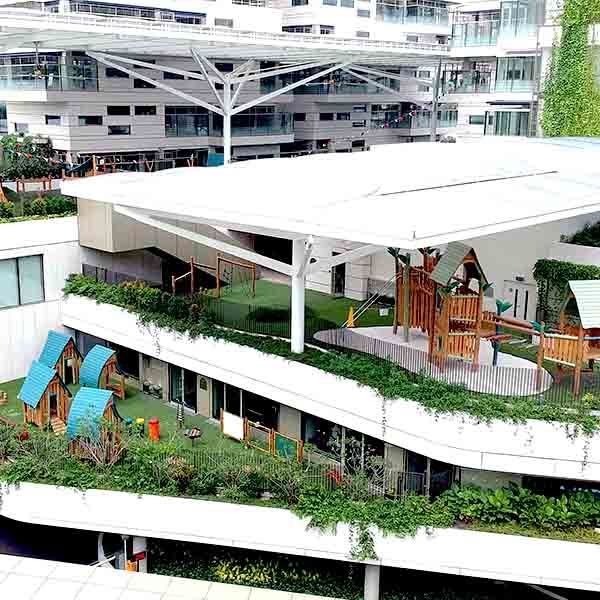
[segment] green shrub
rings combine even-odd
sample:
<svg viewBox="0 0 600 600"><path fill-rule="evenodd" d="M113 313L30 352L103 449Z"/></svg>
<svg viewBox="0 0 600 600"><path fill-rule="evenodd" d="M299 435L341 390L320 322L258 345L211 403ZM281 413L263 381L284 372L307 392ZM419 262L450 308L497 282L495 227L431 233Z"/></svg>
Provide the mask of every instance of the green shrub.
<svg viewBox="0 0 600 600"><path fill-rule="evenodd" d="M248 318L263 323L271 323L286 322L290 320L291 316L291 312L289 308L263 306L259 306L248 313ZM316 314L315 312L310 306L305 306L305 319L315 318Z"/></svg>
<svg viewBox="0 0 600 600"><path fill-rule="evenodd" d="M48 195L44 197L46 202L47 214L52 215L75 213L77 209L76 202L73 200L60 195Z"/></svg>
<svg viewBox="0 0 600 600"><path fill-rule="evenodd" d="M12 457L17 450L18 444L15 428L0 421L0 462L3 462Z"/></svg>
<svg viewBox="0 0 600 600"><path fill-rule="evenodd" d="M0 219L12 219L15 215L15 208L13 203L9 201L0 201Z"/></svg>
<svg viewBox="0 0 600 600"><path fill-rule="evenodd" d="M25 216L42 215L48 215L48 209L46 200L42 197L37 197L33 199L25 202L24 205L23 212Z"/></svg>

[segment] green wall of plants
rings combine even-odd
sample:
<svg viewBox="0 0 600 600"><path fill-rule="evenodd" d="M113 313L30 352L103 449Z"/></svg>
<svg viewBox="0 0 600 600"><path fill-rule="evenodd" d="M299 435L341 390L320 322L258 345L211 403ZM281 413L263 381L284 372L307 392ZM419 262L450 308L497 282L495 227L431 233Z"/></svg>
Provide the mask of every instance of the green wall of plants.
<svg viewBox="0 0 600 600"><path fill-rule="evenodd" d="M595 58L598 52L588 44L589 27L595 23L600 23L600 0L565 0L562 16L559 23L562 29L561 39L555 45L545 84L542 128L546 136L600 136L600 89L596 80Z"/></svg>

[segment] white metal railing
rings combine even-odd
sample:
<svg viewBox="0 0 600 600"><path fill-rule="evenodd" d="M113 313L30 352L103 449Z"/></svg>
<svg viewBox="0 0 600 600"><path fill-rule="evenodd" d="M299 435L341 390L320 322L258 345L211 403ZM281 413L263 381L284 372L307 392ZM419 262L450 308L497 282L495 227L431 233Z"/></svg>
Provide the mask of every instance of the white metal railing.
<svg viewBox="0 0 600 600"><path fill-rule="evenodd" d="M363 51L390 51L411 50L428 51L437 55L449 53L449 44L374 40L359 38L342 38L329 35L261 32L223 27L213 27L180 23L169 21L155 21L147 19L135 19L124 17L107 17L77 13L53 13L26 9L0 8L0 20L5 28L10 29L11 25L10 21L19 21L12 27L31 28L34 23L40 26L40 30L51 31L53 26L79 26L97 30L111 34L117 34L121 30L130 30L132 34L152 33L201 35L211 41L219 40L232 43L241 43L262 44L278 47L278 42L287 45L298 43L304 44L308 48L358 52Z"/></svg>

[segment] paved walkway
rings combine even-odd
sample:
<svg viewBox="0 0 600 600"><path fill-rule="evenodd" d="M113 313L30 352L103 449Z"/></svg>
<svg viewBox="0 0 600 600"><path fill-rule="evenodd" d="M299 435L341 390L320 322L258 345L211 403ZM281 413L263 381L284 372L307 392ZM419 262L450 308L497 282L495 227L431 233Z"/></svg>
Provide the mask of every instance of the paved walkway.
<svg viewBox="0 0 600 600"><path fill-rule="evenodd" d="M13 600L332 600L323 597L203 581L141 573L132 573L99 567L92 567L58 562L16 557L8 555L0 555L0 599Z"/></svg>

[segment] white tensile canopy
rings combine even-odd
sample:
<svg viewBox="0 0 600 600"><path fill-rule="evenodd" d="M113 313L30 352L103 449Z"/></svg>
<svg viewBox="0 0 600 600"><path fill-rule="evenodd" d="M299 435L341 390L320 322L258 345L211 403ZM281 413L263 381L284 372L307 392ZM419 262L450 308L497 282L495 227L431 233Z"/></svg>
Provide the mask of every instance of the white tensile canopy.
<svg viewBox="0 0 600 600"><path fill-rule="evenodd" d="M368 152L253 161L213 168L182 168L153 173L127 172L64 182L63 192L72 196L114 204L116 211L136 220L286 273L292 277L292 314L293 348L301 350L303 346L304 281L307 273L366 256L388 246L413 249L502 232L600 211L600 139L553 139L491 138L467 143L447 144L405 144L381 146ZM164 219L199 223L293 240L293 261L291 266L167 223ZM313 236L356 242L358 248L334 257L310 262Z"/></svg>

